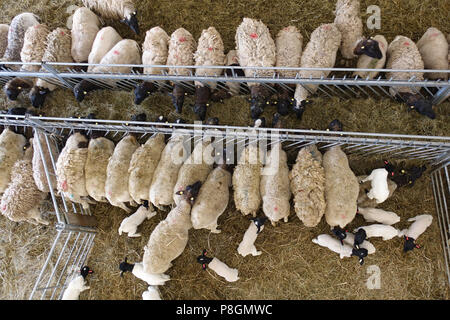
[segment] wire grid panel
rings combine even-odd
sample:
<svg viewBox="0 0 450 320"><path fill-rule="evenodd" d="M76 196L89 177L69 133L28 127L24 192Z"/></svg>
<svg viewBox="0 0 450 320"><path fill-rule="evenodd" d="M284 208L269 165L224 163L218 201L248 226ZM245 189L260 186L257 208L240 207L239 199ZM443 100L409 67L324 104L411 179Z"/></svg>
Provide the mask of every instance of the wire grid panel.
<svg viewBox="0 0 450 320"><path fill-rule="evenodd" d="M14 76L40 78L65 88L73 89L77 83L83 80L87 80L103 89L122 90L131 90L142 81L150 81L163 90L171 90L173 83L178 83L184 86L187 91L192 93L195 89L195 82L207 83L216 82L219 88L227 88L225 83L236 82L243 84L244 93L249 93L247 83L258 83L274 91L273 85L276 84L292 92L297 84L301 85L312 94L329 97L335 96L346 99L352 98L383 97L394 98L395 93L402 88L407 87L410 91L432 99L433 104L437 105L447 99L450 94L450 80L445 81L437 80L417 80L415 73L445 73L450 74L450 70L402 70L380 69L334 68L290 68L268 67L244 67L249 75L253 70L253 76L239 76L238 71L242 67L230 66L202 66L202 69L218 69L217 76L209 76L196 73L196 66L188 66L105 64L101 66L112 67L126 67L130 68L130 73L98 73L86 72L88 66L97 66L101 64L42 62L40 72L15 71L8 68L31 64L36 65L36 63L4 62L6 69L0 69L0 84L5 83ZM371 79L358 77L352 74L357 71L379 72L378 78ZM163 68L162 74L142 74L143 69L148 67L157 68ZM308 74L308 71L315 72L319 71L323 74L329 74L328 77L315 78ZM394 80L399 72L411 73L411 76L402 80ZM297 71L296 76L291 78L282 77L279 75L287 71ZM177 74L177 68L189 69L188 74ZM258 77L259 72L264 70L266 74L272 72L272 76Z"/></svg>

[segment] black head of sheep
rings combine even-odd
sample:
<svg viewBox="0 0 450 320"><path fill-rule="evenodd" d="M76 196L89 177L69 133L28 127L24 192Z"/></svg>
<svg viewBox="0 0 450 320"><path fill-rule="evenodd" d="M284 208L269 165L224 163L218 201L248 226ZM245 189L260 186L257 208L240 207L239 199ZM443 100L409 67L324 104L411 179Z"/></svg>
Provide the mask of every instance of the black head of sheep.
<svg viewBox="0 0 450 320"><path fill-rule="evenodd" d="M251 218L251 219L257 228L257 234L259 234L261 230L260 229L268 219L265 215L264 217L255 217Z"/></svg>
<svg viewBox="0 0 450 320"><path fill-rule="evenodd" d="M137 105L141 104L146 98L152 94L157 91L157 88L152 82L146 81L142 83L135 87L134 92L134 103Z"/></svg>
<svg viewBox="0 0 450 320"><path fill-rule="evenodd" d="M360 55L364 54L372 58L379 59L381 59L383 55L380 49L378 41L371 39L362 39L357 45L354 50L354 54L356 55Z"/></svg>
<svg viewBox="0 0 450 320"><path fill-rule="evenodd" d="M403 250L405 253L414 249L415 248L419 249L420 247L420 245L416 244L416 240L410 237L404 236L404 240L405 240L404 244L404 248Z"/></svg>
<svg viewBox="0 0 450 320"><path fill-rule="evenodd" d="M129 264L127 261L127 257L125 257L124 261L119 264L119 268L121 271L120 276L123 277L123 273L128 272L132 272L134 268L134 264Z"/></svg>
<svg viewBox="0 0 450 320"><path fill-rule="evenodd" d="M133 32L137 35L141 34L140 33L140 31L137 18L136 15L137 15L137 11L134 12L129 15L129 16L122 20L120 21L128 25Z"/></svg>
<svg viewBox="0 0 450 320"><path fill-rule="evenodd" d="M354 248L353 247L351 256L357 256L359 258L359 262L361 266L364 262L364 258L368 255L368 250L364 248L360 248L356 249Z"/></svg>
<svg viewBox="0 0 450 320"><path fill-rule="evenodd" d="M301 120L304 112L306 110L306 106L309 104L313 103L313 101L309 100L303 100L298 103L296 99L294 99L293 108L294 111L297 117L297 119Z"/></svg>
<svg viewBox="0 0 450 320"><path fill-rule="evenodd" d="M206 256L207 252L206 248L205 250L204 248L201 255L197 257L197 262L201 264L204 271L205 269L206 271L207 266L213 259Z"/></svg>
<svg viewBox="0 0 450 320"><path fill-rule="evenodd" d="M343 240L345 239L347 235L347 231L337 226L336 226L332 229L332 233L340 240L341 244L343 244Z"/></svg>
<svg viewBox="0 0 450 320"><path fill-rule="evenodd" d="M87 276L88 275L93 273L93 269L92 271L88 266L84 266L80 269L79 273L80 272L81 275L85 280Z"/></svg>
<svg viewBox="0 0 450 320"><path fill-rule="evenodd" d="M33 107L38 108L42 107L44 105L45 99L47 95L50 91L48 88L45 88L34 86L30 92L30 99Z"/></svg>
<svg viewBox="0 0 450 320"><path fill-rule="evenodd" d="M188 186L187 186L185 190L181 190L176 192L176 196L177 195L185 196L183 197L189 202L191 206L194 204L196 198L197 198L200 188L202 184L200 181L198 181L193 184Z"/></svg>
<svg viewBox="0 0 450 320"><path fill-rule="evenodd" d="M198 117L201 121L205 120L207 107L209 107L209 103L211 95L211 91L209 87L210 86L196 86L194 100L195 98L194 108L194 112Z"/></svg>

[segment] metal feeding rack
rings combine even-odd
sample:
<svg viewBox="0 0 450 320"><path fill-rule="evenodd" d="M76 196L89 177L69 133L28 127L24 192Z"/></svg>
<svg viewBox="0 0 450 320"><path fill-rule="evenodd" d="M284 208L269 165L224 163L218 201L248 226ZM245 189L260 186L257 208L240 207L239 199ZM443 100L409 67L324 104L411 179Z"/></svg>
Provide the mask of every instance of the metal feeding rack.
<svg viewBox="0 0 450 320"><path fill-rule="evenodd" d="M238 71L243 68L236 66L202 66L202 69L222 69L223 71L220 76L208 76L196 74L196 66L188 66L105 64L101 65L105 67L130 67L130 73L98 73L86 72L88 66L100 66L101 64L44 62L38 63L4 62L0 72L0 86L14 77L24 77L41 78L55 85L72 90L81 80L87 80L102 88L112 90L131 90L142 81L150 81L163 91L171 90L174 82L183 85L188 92L192 93L195 89L195 82L207 83L216 82L218 88L227 89L226 82L237 82L243 84L244 95L250 92L245 85L249 83L258 83L274 91L273 85L276 84L292 92L297 84L303 85L306 90L313 94L308 85L319 85L314 95L329 97L337 97L345 99L374 97L372 98L394 98L389 89L395 92L400 87L406 87L426 98L430 99L433 105L441 104L450 94L450 80L445 81L437 80L417 80L414 74L420 72L430 75L436 73L446 73L450 75L450 70L404 70L382 69L332 68L288 68L266 67L244 67L248 70L254 70L253 77L239 76ZM308 77L300 77L299 71L330 71L330 76L318 78ZM376 79L363 78L352 75L357 71L380 72ZM397 77L387 77L388 72L392 74L403 73L412 73L410 78L402 80L393 80ZM160 74L144 74L143 69L149 67L158 67L163 69ZM20 70L21 65L40 66L40 72L31 72ZM284 71L297 71L296 76L291 78L281 77ZM178 74L178 69L188 69L187 74ZM261 77L257 76L261 71L272 76Z"/></svg>

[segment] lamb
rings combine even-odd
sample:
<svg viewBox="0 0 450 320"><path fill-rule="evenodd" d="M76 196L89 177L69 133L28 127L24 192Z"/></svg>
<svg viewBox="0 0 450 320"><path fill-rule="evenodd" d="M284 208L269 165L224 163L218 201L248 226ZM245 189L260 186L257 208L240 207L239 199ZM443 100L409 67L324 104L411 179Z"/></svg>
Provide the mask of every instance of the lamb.
<svg viewBox="0 0 450 320"><path fill-rule="evenodd" d="M232 81L228 81L225 83L229 91L228 91L231 96L239 95L241 93L241 89L243 85L242 83ZM237 52L236 50L231 50L227 53L226 58L226 66L240 66L238 59ZM238 68L233 70L229 69L225 69L225 75L228 77L244 77L245 75L244 71L242 69Z"/></svg>
<svg viewBox="0 0 450 320"><path fill-rule="evenodd" d="M295 164L289 174L290 184L291 189L294 196L294 208L297 215L306 227L313 227L317 226L325 213L326 204L325 199L325 172L320 161L314 159L311 150L317 154L321 154L316 147L310 147L309 146L301 149L298 153Z"/></svg>
<svg viewBox="0 0 450 320"><path fill-rule="evenodd" d="M129 213L130 209L124 204L129 201L131 205L135 205L135 203L131 197L129 191L129 176L130 178L129 170L131 159L133 154L139 146L135 134L131 133L121 139L117 144L112 155L109 160L106 171L105 190L105 196L111 205L119 207Z"/></svg>
<svg viewBox="0 0 450 320"><path fill-rule="evenodd" d="M404 36L398 35L394 39L388 46L387 54L388 58L386 68L389 69L399 69L403 70L412 69L424 70L424 62L416 45L412 40ZM435 119L435 114L432 108L431 102L422 97L418 92L421 89L417 87L393 86L389 90L390 94L395 97L398 96L412 109L432 119ZM415 81L420 81L424 79L423 72L389 72L385 75L387 79L400 80L408 80L413 77Z"/></svg>
<svg viewBox="0 0 450 320"><path fill-rule="evenodd" d="M258 235L258 233L264 229L264 226L262 225L258 228L253 221L251 221L249 226L245 233L244 234L243 239L239 245L237 249L238 253L244 257L250 254L253 256L257 256L261 254L263 252L257 250L254 244Z"/></svg>
<svg viewBox="0 0 450 320"><path fill-rule="evenodd" d="M371 181L371 188L367 194L369 199L376 199L377 204L384 202L389 196L389 191L387 179L388 173L387 169L382 168L374 169L369 176L360 181L361 184L367 181Z"/></svg>
<svg viewBox="0 0 450 320"><path fill-rule="evenodd" d="M167 34L161 27L157 26L152 28L146 32L145 39L142 48L142 63L145 65L166 65L168 56L168 49L170 37ZM138 105L142 103L147 97L157 90L157 88L151 81L145 81L139 85L138 85L134 91L134 103ZM167 71L167 68L151 67L144 67L143 74L153 74L160 75Z"/></svg>
<svg viewBox="0 0 450 320"><path fill-rule="evenodd" d="M69 283L63 294L62 299L63 300L79 300L79 297L80 293L86 290L90 289L90 287L86 285L86 279L87 275L93 273L93 271L89 269L88 265L81 268L79 276L73 278Z"/></svg>
<svg viewBox="0 0 450 320"><path fill-rule="evenodd" d="M184 198L179 204L170 211L165 219L158 224L151 234L147 244L144 249L143 263L145 272L154 273L163 273L169 269L172 265L172 261L178 257L184 250L187 244L188 238L188 232L192 227L190 214L191 208L194 203L202 183L198 182L186 187L186 189L178 192L179 195L183 194Z"/></svg>
<svg viewBox="0 0 450 320"><path fill-rule="evenodd" d="M362 215L367 222L376 222L387 225L391 225L396 223L400 221L400 217L395 213L390 211L386 211L381 209L373 208L368 208L358 207L358 209L357 213Z"/></svg>
<svg viewBox="0 0 450 320"><path fill-rule="evenodd" d="M36 185L39 190L43 192L49 192L50 190L49 182L45 173L44 162L46 167L49 174L50 182L52 190L57 188L57 183L55 171L53 164L57 160L58 156L58 152L57 145L53 142L51 137L47 137L42 133L35 132L33 143L33 147L34 151L32 160L33 176ZM41 155L40 148L42 150L43 158ZM40 143L41 148L38 147ZM47 145L47 139L49 143Z"/></svg>
<svg viewBox="0 0 450 320"><path fill-rule="evenodd" d="M238 274L238 270L234 268L231 268L217 258L216 257L212 258L206 257L207 251L204 249L201 255L197 257L197 262L203 265L202 266L203 270L206 270L207 266L214 271L220 276L224 278L229 282L234 282L239 280Z"/></svg>
<svg viewBox="0 0 450 320"><path fill-rule="evenodd" d="M72 43L71 53L74 61L79 63L88 61L88 58L92 48L93 43L96 37L96 35L100 29L101 23L98 17L89 9L85 7L80 7L74 12L73 19L72 27L71 31Z"/></svg>
<svg viewBox="0 0 450 320"><path fill-rule="evenodd" d="M276 45L270 34L268 27L261 21L244 17L242 22L237 28L235 37L236 47L239 63L244 69L245 77L272 77L274 71L270 70L263 70L247 69L244 67L274 67L276 62ZM253 82L247 83L250 88L251 94L251 115L252 119L257 119L262 113L264 108L268 103L271 93L270 89L266 88L259 83Z"/></svg>
<svg viewBox="0 0 450 320"><path fill-rule="evenodd" d="M431 225L433 218L430 214L425 214L419 215L415 217L408 219L408 223L414 221L409 227L410 228L400 231L399 236L403 236L405 240L404 247L404 252L412 250L415 248L421 248L416 243L417 238Z"/></svg>
<svg viewBox="0 0 450 320"><path fill-rule="evenodd" d="M322 234L315 237L317 238L312 239L312 242L326 248L330 249L330 250L339 254L341 259L345 257L351 257L353 248L350 245L346 244L341 244L339 240L327 234Z"/></svg>
<svg viewBox="0 0 450 320"><path fill-rule="evenodd" d="M195 65L197 66L195 74L197 76L203 76L212 77L219 76L223 73L223 69L212 69L202 68L202 66L224 66L226 57L224 53L224 45L220 33L213 27L209 27L208 29L204 29L198 41L197 51L194 54ZM217 82L210 82L204 83L195 81L196 90L195 95L194 112L197 114L199 119L203 121L206 115L206 110L209 105L210 96L217 86Z"/></svg>
<svg viewBox="0 0 450 320"><path fill-rule="evenodd" d="M102 18L119 20L129 26L132 31L136 34L139 35L140 32L137 17L137 11L135 7L134 0L82 0L83 4L88 8L99 14Z"/></svg>
<svg viewBox="0 0 450 320"><path fill-rule="evenodd" d="M311 33L310 40L303 51L300 66L303 68L333 68L336 60L336 55L340 45L342 37L340 32L336 25L337 24L322 24ZM301 119L307 104L311 102L307 99L309 95L315 93L319 85L309 85L297 84L295 94L295 103L294 110L298 119ZM310 71L304 70L299 72L299 76L302 78L319 78L323 77L325 78L329 75L330 71Z"/></svg>
<svg viewBox="0 0 450 320"><path fill-rule="evenodd" d="M120 236L124 232L128 233L128 237L139 237L142 235L139 233L137 233L137 228L145 219L149 219L156 215L156 212L150 208L147 200L145 200L143 204L137 210L137 211L130 216L122 220L121 224L118 230Z"/></svg>
<svg viewBox="0 0 450 320"><path fill-rule="evenodd" d="M20 54L22 62L41 62L46 48L45 42L50 30L45 24L37 24L28 28L26 32L25 31L23 46ZM17 77L5 83L4 90L9 100L16 100L22 90L32 88L36 79L21 77ZM40 65L21 65L21 71L38 72L40 68Z"/></svg>
<svg viewBox="0 0 450 320"><path fill-rule="evenodd" d="M373 40L377 42L381 52L381 58L375 58L363 53L362 51L358 51L359 57L357 63L357 68L362 69L383 69L385 65L386 61L386 56L388 45L387 41L383 35L377 35L367 41ZM365 79L373 79L378 75L378 71L355 71L352 76L358 76ZM367 47L361 44L358 48L362 47L366 48Z"/></svg>
<svg viewBox="0 0 450 320"><path fill-rule="evenodd" d="M88 60L88 64L99 64L104 56L120 41L124 39L120 36L114 28L108 26L103 28L98 31L92 44L92 47L89 53ZM88 72L91 72L95 66L89 65L88 68Z"/></svg>
<svg viewBox="0 0 450 320"><path fill-rule="evenodd" d="M421 38L417 43L417 47L421 55L426 69L445 70L449 70L449 65L448 56L449 46L447 40L445 36L441 31L433 27L429 27ZM427 73L426 76L430 79L440 79L447 80L448 76L448 73Z"/></svg>
<svg viewBox="0 0 450 320"><path fill-rule="evenodd" d="M61 62L72 63L73 61L71 54L71 36L70 31L64 28L57 28L49 33L46 39L46 47L42 59L43 62ZM38 108L43 107L47 94L55 90L57 86L39 78L31 90L29 96L32 103L33 107ZM66 68L62 66L57 67L53 67L62 71ZM43 66L40 71L45 72L47 71Z"/></svg>
<svg viewBox="0 0 450 320"><path fill-rule="evenodd" d="M92 67L91 72L94 73L121 73L125 74L131 72L132 68L125 66L103 66L103 64L115 64L136 65L141 63L141 55L139 46L136 41L129 39L123 39L118 42L101 58L100 65ZM78 102L82 102L87 94L91 91L101 89L101 87L94 83L87 80L82 80L73 88L74 95ZM113 87L118 80L108 80L103 83L112 87Z"/></svg>
<svg viewBox="0 0 450 320"><path fill-rule="evenodd" d="M12 62L10 61L16 62L21 61L20 54L23 46L24 40L24 35L28 28L39 24L39 17L32 13L26 12L15 16L12 20L9 27L8 32L8 37L7 46L4 52L3 57L0 61ZM19 65L12 65L7 68L14 70L19 70L21 66Z"/></svg>
<svg viewBox="0 0 450 320"><path fill-rule="evenodd" d="M143 263L137 263L131 264L127 262L127 258L125 256L124 262L119 263L119 268L121 271L120 275L122 277L124 273L129 272L133 273L133 275L140 279L144 281L151 286L155 286L164 285L166 281L170 280L170 276L163 274L154 274L145 272Z"/></svg>
<svg viewBox="0 0 450 320"><path fill-rule="evenodd" d="M8 39L9 25L5 24L0 24L0 57L3 57L4 54L8 44Z"/></svg>
<svg viewBox="0 0 450 320"><path fill-rule="evenodd" d="M276 46L276 67L283 68L300 67L302 53L303 37L298 29L294 26L288 26L279 31L275 40ZM289 90L285 87L280 87L277 102L277 109L279 114L283 115L287 115L290 109L293 105L294 98L291 95ZM287 78L295 78L297 71L293 70L282 70L277 73L282 77Z"/></svg>
<svg viewBox="0 0 450 320"><path fill-rule="evenodd" d="M21 159L24 155L24 148L27 142L26 138L23 135L15 133L11 130L6 127L0 135L0 194L4 192L11 180L11 174L12 168L15 162Z"/></svg>
<svg viewBox="0 0 450 320"><path fill-rule="evenodd" d="M370 225L357 228L352 232L357 232L358 230L363 229L366 233L367 238L376 237L382 237L383 241L389 240L397 236L397 237L401 237L402 236L401 231L389 225L379 224L374 224Z"/></svg>
<svg viewBox="0 0 450 320"><path fill-rule="evenodd" d="M194 54L196 47L196 42L191 33L183 28L179 28L172 33L169 42L167 62L167 65L176 66L189 66L194 65ZM175 83L171 94L172 100L177 113L181 113L184 102L185 95L187 94L183 85L179 83ZM171 75L189 75L192 73L192 69L184 68L170 68L168 73Z"/></svg>
<svg viewBox="0 0 450 320"><path fill-rule="evenodd" d="M142 297L143 300L162 300L157 286L148 286L147 290L143 292Z"/></svg>
<svg viewBox="0 0 450 320"><path fill-rule="evenodd" d="M368 194L369 190L371 187L371 181L367 181L363 183L360 183L360 189L357 201L358 206L361 207L376 207L378 204L375 199L377 198L369 199ZM395 182L388 178L387 181L389 193L388 198L392 196L398 185ZM357 176L358 181L360 181L364 180L367 176L368 175L363 175L361 176Z"/></svg>
<svg viewBox="0 0 450 320"><path fill-rule="evenodd" d="M376 252L376 248L373 245L373 244L366 240L363 240L359 247L362 248L366 249L368 252L368 254L373 254ZM343 242L351 246L354 246L355 238L355 234L351 233L347 233L347 235Z"/></svg>
<svg viewBox="0 0 450 320"><path fill-rule="evenodd" d="M84 209L89 209L89 204L93 202L88 197L88 193L86 189L85 176L85 165L87 157L88 144L88 140L86 136L79 132L76 132L67 139L66 143L59 156L56 163L57 187L58 192L71 201L82 205Z"/></svg>
<svg viewBox="0 0 450 320"><path fill-rule="evenodd" d="M356 177L350 168L348 163L348 159L345 153L341 150L340 146L333 146L324 153L323 160L323 166L325 174L325 198L326 202L325 215L327 223L332 227L339 225L342 228L352 221L356 214L357 208L356 204L359 192L359 184Z"/></svg>
<svg viewBox="0 0 450 320"><path fill-rule="evenodd" d="M11 170L11 181L2 196L0 206L2 214L11 220L17 222L25 221L37 225L38 223L48 225L50 222L42 218L39 208L40 204L45 199L46 194L38 190L34 182L32 170L32 157L33 151L32 142L30 139L30 147L28 147L23 158L15 162Z"/></svg>

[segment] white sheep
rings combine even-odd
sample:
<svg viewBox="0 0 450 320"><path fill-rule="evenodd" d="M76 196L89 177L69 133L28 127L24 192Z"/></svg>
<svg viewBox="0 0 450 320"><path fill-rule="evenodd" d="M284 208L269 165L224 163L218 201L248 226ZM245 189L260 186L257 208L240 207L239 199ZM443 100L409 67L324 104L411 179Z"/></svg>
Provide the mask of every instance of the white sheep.
<svg viewBox="0 0 450 320"><path fill-rule="evenodd" d="M379 224L374 224L370 225L357 228L353 231L354 233L361 229L364 229L367 238L376 237L382 237L383 241L389 240L395 237L400 237L402 236L401 231L389 225Z"/></svg>
<svg viewBox="0 0 450 320"><path fill-rule="evenodd" d="M382 55L381 59L376 59L378 58L371 57L366 54L361 54L358 59L356 68L361 69L383 69L386 63L386 56L388 45L387 41L383 35L375 35L371 40L378 42L379 47ZM358 76L362 78L367 79L365 78L371 79L375 78L379 72L375 71L355 71L352 76Z"/></svg>
<svg viewBox="0 0 450 320"><path fill-rule="evenodd" d="M6 127L0 135L0 194L4 192L11 180L11 173L12 167L16 161L20 160L24 155L24 148L27 142L26 138L21 134L15 133L11 130Z"/></svg>
<svg viewBox="0 0 450 320"><path fill-rule="evenodd" d="M368 199L370 198L367 196L368 191L371 187L371 181L368 181L364 183L360 183L360 188L359 195L357 201L358 206L361 207L375 207L379 204L376 202L376 198L372 199ZM393 181L391 179L387 179L388 188L389 190L389 194L388 199L392 196L394 192L397 188L397 184ZM357 176L358 181L360 181L364 180L367 176L368 175L360 175L362 176Z"/></svg>
<svg viewBox="0 0 450 320"><path fill-rule="evenodd" d="M89 53L88 60L88 64L99 64L104 56L120 41L123 40L122 38L114 28L109 26L103 28L98 31L93 42L92 47ZM90 65L88 67L88 72L91 72L94 66Z"/></svg>
<svg viewBox="0 0 450 320"><path fill-rule="evenodd" d="M420 53L424 62L424 66L426 69L445 70L449 70L449 65L448 56L449 46L447 40L445 36L441 31L434 27L430 27L426 31L421 38L417 43L417 46ZM427 73L426 76L430 79L440 79L447 80L448 76L448 73Z"/></svg>
<svg viewBox="0 0 450 320"><path fill-rule="evenodd" d="M79 63L88 61L88 58L92 48L93 43L96 37L96 35L100 29L101 23L98 17L89 9L85 7L80 7L74 12L71 33L72 40L72 44L71 53L74 61Z"/></svg>
<svg viewBox="0 0 450 320"><path fill-rule="evenodd" d="M294 26L288 26L279 31L276 37L275 44L276 42L276 67L284 68L291 67L300 67L302 53L303 37L298 29ZM279 72L282 77L290 78L294 78L298 72L294 70L285 70Z"/></svg>
<svg viewBox="0 0 450 320"><path fill-rule="evenodd" d="M363 40L363 23L360 14L360 0L338 0L336 4L335 12L335 18L334 23L339 30L342 36L340 48L341 55L346 59L351 59L355 58L354 49L359 41Z"/></svg>
<svg viewBox="0 0 450 320"><path fill-rule="evenodd" d="M57 183L55 171L53 164L57 161L58 155L58 151L57 146L53 140L52 137L48 136L47 137L42 133L35 133L33 141L33 148L34 150L32 162L33 170L33 177L37 187L40 191L45 192L49 192L49 183L45 171L44 166L44 162L49 174L50 181L52 189L57 189ZM39 144L40 144L42 150L43 158L42 158L40 153ZM49 143L47 145L47 139Z"/></svg>
<svg viewBox="0 0 450 320"><path fill-rule="evenodd" d="M357 200L359 193L359 184L357 178L350 168L346 154L341 150L340 146L333 146L324 153L323 160L323 166L325 174L325 196L326 204L325 215L327 223L332 227L339 226L343 228L354 219L357 209Z"/></svg>
<svg viewBox="0 0 450 320"><path fill-rule="evenodd" d="M254 244L259 233L258 234L258 229L254 222L252 221L251 221L249 226L245 233L244 234L243 239L240 243L237 249L238 253L244 257L250 254L253 256L257 256L261 254L263 252L257 250ZM264 225L260 226L259 231L260 232L264 229Z"/></svg>
<svg viewBox="0 0 450 320"><path fill-rule="evenodd" d="M81 270L81 274L73 278L69 283L63 294L62 299L63 300L79 300L79 297L80 293L86 290L90 289L90 287L86 285L86 280L85 280L87 275L93 272L87 267L83 267Z"/></svg>
<svg viewBox="0 0 450 320"><path fill-rule="evenodd" d="M139 145L134 134L129 134L122 138L117 144L112 155L109 160L106 171L105 190L105 196L111 205L119 207L129 213L130 209L125 204L125 202L130 202L131 206L136 204L130 195L128 186L129 182L129 170L131 159L133 154L139 146Z"/></svg>
<svg viewBox="0 0 450 320"><path fill-rule="evenodd" d="M216 257L212 258L206 256L206 249L204 249L201 255L197 257L197 262L203 265L202 266L203 270L206 270L208 266L220 276L224 278L229 282L234 282L239 280L238 274L238 270L234 268L231 268L223 262Z"/></svg>
<svg viewBox="0 0 450 320"><path fill-rule="evenodd" d="M381 168L372 170L371 174L359 182L363 183L371 180L371 188L367 194L369 199L376 199L377 204L384 202L389 196L389 191L387 179L388 175L388 170Z"/></svg>
<svg viewBox="0 0 450 320"><path fill-rule="evenodd" d="M431 224L433 219L432 215L427 214L424 214L408 219L408 222L413 222L408 229L403 229L399 234L400 238L402 235L405 239L404 251L406 252L413 249L414 247L419 248L421 247L415 243L417 239Z"/></svg>
<svg viewBox="0 0 450 320"><path fill-rule="evenodd" d="M139 237L142 235L139 233L137 233L137 228L145 219L149 219L156 215L156 211L149 207L148 202L144 200L144 204L139 207L136 212L129 216L123 219L118 230L119 236L124 232L128 233L128 237Z"/></svg>
<svg viewBox="0 0 450 320"><path fill-rule="evenodd" d="M373 208L368 208L358 207L358 211L357 213L361 214L367 222L376 222L387 225L391 225L396 223L400 221L400 217L395 213L390 211L386 211L381 209Z"/></svg>
<svg viewBox="0 0 450 320"><path fill-rule="evenodd" d="M345 243L343 246L339 240L327 234L322 234L315 237L317 238L312 239L312 242L326 248L330 249L330 250L339 254L341 259L345 257L351 257L352 255L352 245Z"/></svg>
<svg viewBox="0 0 450 320"><path fill-rule="evenodd" d="M121 277L126 272L131 272L135 276L140 279L144 281L151 286L155 286L164 285L166 281L170 281L170 276L162 273L156 274L149 273L144 271L144 266L142 262L138 263L131 264L127 262L127 257L124 261L120 263L119 268L121 271Z"/></svg>
<svg viewBox="0 0 450 320"><path fill-rule="evenodd" d="M82 0L83 4L88 8L94 11L102 17L102 18L119 20L124 23L128 25L132 31L139 35L139 27L136 15L137 13L134 2L134 0Z"/></svg>
<svg viewBox="0 0 450 320"><path fill-rule="evenodd" d="M8 44L8 39L9 25L5 24L0 24L0 58L3 57L3 56Z"/></svg>
<svg viewBox="0 0 450 320"><path fill-rule="evenodd" d="M143 292L142 297L143 300L162 300L160 296L160 293L157 286L148 286L147 290Z"/></svg>

